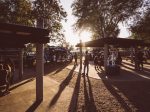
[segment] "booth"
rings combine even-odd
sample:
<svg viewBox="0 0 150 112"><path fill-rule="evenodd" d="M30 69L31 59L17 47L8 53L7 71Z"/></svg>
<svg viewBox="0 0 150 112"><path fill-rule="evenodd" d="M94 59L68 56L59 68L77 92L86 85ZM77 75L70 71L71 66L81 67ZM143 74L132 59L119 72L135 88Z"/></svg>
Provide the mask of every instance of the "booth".
<svg viewBox="0 0 150 112"><path fill-rule="evenodd" d="M131 39L125 38L109 37L105 37L107 38L96 39L98 40L89 41L84 43L80 43L75 46L77 47L81 47L79 48L86 47L103 47L104 49L104 62L105 74L108 75L119 75L120 73L120 68L119 64L117 64L113 56L112 56L110 60L109 58L109 53L108 55L109 47L110 45L114 47L115 48L135 48L136 50L137 46L148 47L150 47L150 43L146 43L142 40Z"/></svg>

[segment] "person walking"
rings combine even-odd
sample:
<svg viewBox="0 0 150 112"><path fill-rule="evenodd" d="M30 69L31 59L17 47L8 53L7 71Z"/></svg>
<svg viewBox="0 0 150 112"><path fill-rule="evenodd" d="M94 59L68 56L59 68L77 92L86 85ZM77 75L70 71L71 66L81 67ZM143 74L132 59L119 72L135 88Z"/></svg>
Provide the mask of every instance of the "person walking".
<svg viewBox="0 0 150 112"><path fill-rule="evenodd" d="M95 70L98 71L98 56L96 55L95 54L94 61Z"/></svg>
<svg viewBox="0 0 150 112"><path fill-rule="evenodd" d="M138 66L139 70L142 70L143 72L143 59L144 61L143 55L144 55L142 51L139 51L137 57L138 55Z"/></svg>
<svg viewBox="0 0 150 112"><path fill-rule="evenodd" d="M74 61L75 59L74 65L78 65L77 60L77 53L75 51L74 57Z"/></svg>
<svg viewBox="0 0 150 112"><path fill-rule="evenodd" d="M88 76L89 68L89 58L88 51L86 51L85 54L84 67L84 75L85 73L86 68L87 70L86 76L87 74Z"/></svg>

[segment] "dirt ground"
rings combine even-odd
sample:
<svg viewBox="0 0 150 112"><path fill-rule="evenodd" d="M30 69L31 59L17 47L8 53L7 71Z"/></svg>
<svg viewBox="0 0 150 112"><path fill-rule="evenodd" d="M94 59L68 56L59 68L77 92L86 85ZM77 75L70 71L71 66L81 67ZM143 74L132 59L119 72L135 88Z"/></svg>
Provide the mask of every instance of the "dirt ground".
<svg viewBox="0 0 150 112"><path fill-rule="evenodd" d="M59 85L61 90L60 94L67 88L67 86L71 87L73 89L73 93L71 98L72 99L67 102L69 103L68 112L150 112L150 80L132 80L126 81L128 80L122 81L108 80L104 78L98 79L91 78L88 76L81 73L81 70L79 70L79 73L74 71L76 67L74 65L71 70L66 68L68 65L72 65L74 63L65 63L51 64L47 63L49 64L45 64L45 76L53 80L58 82ZM25 71L27 75L24 75L23 80L28 79L32 77L35 77L35 69L33 68L25 68ZM150 67L148 73L147 71L147 75L150 75ZM125 75L130 75L129 72L126 72ZM99 74L100 77L105 77L101 75L103 74ZM55 95L53 96L59 97L60 95ZM19 83L17 79L15 83ZM65 104L61 104L64 105L65 108ZM126 67L129 68L129 66Z"/></svg>
<svg viewBox="0 0 150 112"><path fill-rule="evenodd" d="M45 68L45 75L61 83L59 84L64 88L67 86L74 88L74 93L73 91L71 102L70 100L70 105L68 109L69 112L149 112L150 110L150 82L149 80L137 81L114 81L102 79L100 80L94 79L84 75L82 73L78 73L74 72L75 67L71 70L65 69L66 65L62 65L58 67L56 66L57 69L53 70L53 72L48 72L49 70L49 66L48 64Z"/></svg>

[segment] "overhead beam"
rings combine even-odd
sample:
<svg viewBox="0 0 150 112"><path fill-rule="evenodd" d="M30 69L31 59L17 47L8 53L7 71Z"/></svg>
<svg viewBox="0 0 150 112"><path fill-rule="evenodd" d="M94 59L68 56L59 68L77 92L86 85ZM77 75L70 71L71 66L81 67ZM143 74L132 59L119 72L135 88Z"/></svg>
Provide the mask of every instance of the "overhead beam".
<svg viewBox="0 0 150 112"><path fill-rule="evenodd" d="M44 35L42 36L48 36L50 31L46 29L39 28L35 27L31 27L27 26L19 25L7 23L0 23L0 30L5 31L16 32L14 33L19 32L30 33L34 35L35 34L42 35L40 36Z"/></svg>
<svg viewBox="0 0 150 112"><path fill-rule="evenodd" d="M4 42L7 47L7 44L11 43L9 44L14 44L18 43L16 44L20 43L24 44L31 43L38 43L36 42L41 43L48 43L49 41L49 37L45 37L41 38L42 37L37 36L37 38L30 36L20 36L16 35L18 36L11 35L13 36L9 35L4 35L6 36L2 35L4 36L0 37L0 44L4 44Z"/></svg>
<svg viewBox="0 0 150 112"><path fill-rule="evenodd" d="M77 44L76 47L84 46L85 47L104 47L105 44L117 46L115 47L124 47L122 48L126 47L125 48L129 47L140 46L150 46L150 43L145 43L144 41L140 40L131 39L121 38L112 38L108 37L110 38L104 38L91 41L86 42L81 44L82 43Z"/></svg>

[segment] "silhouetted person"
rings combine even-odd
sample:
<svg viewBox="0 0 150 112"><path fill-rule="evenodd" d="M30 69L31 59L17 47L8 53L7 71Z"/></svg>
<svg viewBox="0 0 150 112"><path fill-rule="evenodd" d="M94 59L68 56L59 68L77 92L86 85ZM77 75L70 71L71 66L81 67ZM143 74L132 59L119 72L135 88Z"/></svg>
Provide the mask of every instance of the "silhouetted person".
<svg viewBox="0 0 150 112"><path fill-rule="evenodd" d="M6 87L5 92L9 92L9 84L10 86L8 76L8 71L3 68L3 64L0 64L0 82L2 85L6 85Z"/></svg>
<svg viewBox="0 0 150 112"><path fill-rule="evenodd" d="M139 64L138 59L138 55L137 51L135 51L134 56L135 68L135 70L139 70Z"/></svg>
<svg viewBox="0 0 150 112"><path fill-rule="evenodd" d="M95 70L98 71L98 56L96 55L95 54L94 61Z"/></svg>
<svg viewBox="0 0 150 112"><path fill-rule="evenodd" d="M143 52L139 51L137 55L138 61L138 66L139 70L143 70L143 59L144 61L143 54L144 56Z"/></svg>
<svg viewBox="0 0 150 112"><path fill-rule="evenodd" d="M75 53L74 56L74 61L75 59L74 65L77 65L77 53Z"/></svg>
<svg viewBox="0 0 150 112"><path fill-rule="evenodd" d="M104 67L104 57L103 53L99 53L99 63L100 69L103 65Z"/></svg>
<svg viewBox="0 0 150 112"><path fill-rule="evenodd" d="M3 65L3 69L7 71L7 78L9 82L9 83L13 83L11 82L13 77L12 76L12 70L10 66L11 65L9 65L5 63Z"/></svg>
<svg viewBox="0 0 150 112"><path fill-rule="evenodd" d="M88 76L89 68L89 58L88 51L86 51L85 54L84 67L84 75L85 73L86 68L87 70L86 76L87 74Z"/></svg>
<svg viewBox="0 0 150 112"><path fill-rule="evenodd" d="M122 58L120 52L118 52L118 55L116 60L117 62L117 64L121 65L122 61Z"/></svg>
<svg viewBox="0 0 150 112"><path fill-rule="evenodd" d="M10 82L13 83L13 81L15 70L15 65L13 61L9 58L6 58L5 61L6 66L7 64L9 71L10 69L11 74L11 78ZM9 69L9 67L10 67L10 68Z"/></svg>

